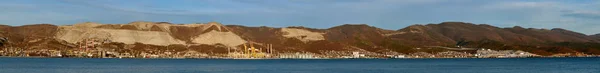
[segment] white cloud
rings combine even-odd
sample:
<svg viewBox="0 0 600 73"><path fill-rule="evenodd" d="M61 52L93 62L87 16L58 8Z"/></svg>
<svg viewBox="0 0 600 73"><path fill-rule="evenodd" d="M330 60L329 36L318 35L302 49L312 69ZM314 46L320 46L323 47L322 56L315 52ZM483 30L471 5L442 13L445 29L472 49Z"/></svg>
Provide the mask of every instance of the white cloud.
<svg viewBox="0 0 600 73"><path fill-rule="evenodd" d="M502 2L494 3L490 5L486 5L481 7L481 8L488 9L529 9L534 8L532 9L541 8L554 8L559 7L560 4L555 2L535 2L517 1L510 1L506 2Z"/></svg>
<svg viewBox="0 0 600 73"><path fill-rule="evenodd" d="M33 24L48 23L67 22L74 20L84 19L84 17L80 17L73 15L68 14L51 12L35 13L14 12L1 12L0 15L0 20L3 24L14 25L22 25Z"/></svg>

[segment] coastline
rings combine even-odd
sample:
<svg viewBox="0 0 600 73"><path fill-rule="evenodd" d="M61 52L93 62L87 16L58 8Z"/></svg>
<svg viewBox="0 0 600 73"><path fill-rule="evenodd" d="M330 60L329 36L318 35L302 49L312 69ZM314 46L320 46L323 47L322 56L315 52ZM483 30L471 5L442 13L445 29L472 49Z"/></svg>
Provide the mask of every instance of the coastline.
<svg viewBox="0 0 600 73"><path fill-rule="evenodd" d="M304 58L95 58L77 57L37 57L33 56L27 57L9 56L0 56L0 58L36 58L40 59L44 58L53 59L146 59L150 60L155 59L206 59L225 60L330 60L343 59L347 60L358 59L513 59L532 58L600 58L600 56L581 56L563 57L514 57L496 58L475 58L477 57L471 58L308 58L310 59Z"/></svg>

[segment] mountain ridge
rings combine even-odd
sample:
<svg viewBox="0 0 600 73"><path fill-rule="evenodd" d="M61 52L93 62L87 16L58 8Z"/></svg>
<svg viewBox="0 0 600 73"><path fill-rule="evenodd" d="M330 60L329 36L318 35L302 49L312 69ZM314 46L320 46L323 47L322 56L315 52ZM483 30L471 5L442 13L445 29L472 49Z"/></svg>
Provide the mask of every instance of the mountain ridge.
<svg viewBox="0 0 600 73"><path fill-rule="evenodd" d="M272 44L277 52L310 52L319 54L323 54L329 51L356 51L376 53L386 53L393 52L404 53L427 52L441 52L449 49L415 49L440 46L447 47L456 47L458 46L476 48L486 48L504 50L521 50L542 55L547 55L569 53L579 53L600 54L597 47L583 47L559 44L578 44L591 45L583 43L599 43L600 39L600 34L594 35L588 35L560 28L547 29L525 28L518 26L506 28L502 28L485 24L477 24L462 22L444 22L436 24L417 25L413 25L397 30L389 30L376 27L365 24L345 24L324 29L320 29L303 27L283 27L279 28L263 26L259 27L251 27L239 25L226 25L216 22L185 24L174 24L166 22L157 22L138 21L125 24L103 24L91 22L87 22L70 25L66 25L58 26L50 24L40 24L17 26L0 25L1 32L0 37L7 37L11 43L7 44L16 47L33 48L28 45L35 44L46 44L33 47L51 49L73 49L78 43L87 39L95 39L110 40L111 42L97 45L102 46L123 46L121 47L102 47L120 50L134 49L134 51L144 52L150 50L159 50L170 49L165 46L179 46L179 50L193 50L198 52L213 53L223 53L223 48L232 48L239 51L243 44L252 44L260 48L267 48L266 44ZM469 44L457 45L460 42L470 42ZM567 49L571 51L555 51L558 49ZM136 51L136 47L124 47L128 45L131 46L138 46Z"/></svg>

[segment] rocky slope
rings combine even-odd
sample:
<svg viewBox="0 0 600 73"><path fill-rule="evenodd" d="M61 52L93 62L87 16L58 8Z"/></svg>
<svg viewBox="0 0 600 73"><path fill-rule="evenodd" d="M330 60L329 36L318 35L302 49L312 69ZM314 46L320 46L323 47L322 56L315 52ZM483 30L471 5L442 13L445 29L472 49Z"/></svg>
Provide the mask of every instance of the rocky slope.
<svg viewBox="0 0 600 73"><path fill-rule="evenodd" d="M398 30L388 30L370 26L363 24L347 24L326 29L317 29L301 27L288 27L282 28L264 27L249 27L237 25L223 25L216 22L189 24L174 24L166 22L146 22L140 21L124 24L104 24L88 22L71 25L59 26L48 24L39 24L19 26L12 26L0 25L0 36L8 39L5 46L17 47L21 47L29 49L76 49L78 45L87 40L92 40L106 42L97 46L103 48L116 49L119 51L153 51L160 50L187 51L211 53L226 53L228 48L239 51L243 44L251 44L258 48L266 48L266 44L272 44L275 52L299 52L324 53L330 51L357 51L375 53L390 53L439 52L452 49L434 48L437 47L454 47L458 46L472 48L485 48L503 50L521 50L542 55L548 55L564 53L577 53L600 54L600 47L594 47L600 42L600 35L587 36L587 35L559 28L551 29L545 29L525 28L517 26L510 28L501 28L484 24L476 24L460 22L445 22L437 24L414 25Z"/></svg>
<svg viewBox="0 0 600 73"><path fill-rule="evenodd" d="M599 43L592 38L584 34L558 28L550 29L552 30L545 29L525 28L517 26L510 28L500 28L484 24L476 24L460 22L444 22L439 24L415 25L399 30L395 33L388 35L393 39L405 43L411 43L423 46L438 46L442 45L451 46L455 46L459 42L469 42L469 44L465 44L464 46L480 48L501 49L524 50L535 53L544 55L548 55L556 53L577 53L582 50L590 50L590 48L574 48L570 46L556 46L556 43L570 42L571 43ZM566 49L575 51L556 51L559 50L564 50ZM599 53L597 52L584 52L587 53ZM591 50L598 50L597 48Z"/></svg>
<svg viewBox="0 0 600 73"><path fill-rule="evenodd" d="M600 41L600 34L597 34L589 36L591 37L599 41Z"/></svg>
<svg viewBox="0 0 600 73"><path fill-rule="evenodd" d="M484 24L475 24L459 22L446 22L438 24L418 25L410 26L406 28L399 30L403 33L420 33L424 36L418 36L421 37L428 37L423 40L436 40L430 42L435 42L452 44L458 41L464 40L467 41L471 41L488 40L500 42L508 44L519 44L523 45L530 44L540 44L552 42L595 42L591 37L587 37L587 35L558 28L552 29L553 30L541 29L527 28L527 29L517 26L510 28L500 28ZM406 34L399 34L405 37L398 37L400 38L407 38ZM428 43L434 45L438 45L440 44Z"/></svg>

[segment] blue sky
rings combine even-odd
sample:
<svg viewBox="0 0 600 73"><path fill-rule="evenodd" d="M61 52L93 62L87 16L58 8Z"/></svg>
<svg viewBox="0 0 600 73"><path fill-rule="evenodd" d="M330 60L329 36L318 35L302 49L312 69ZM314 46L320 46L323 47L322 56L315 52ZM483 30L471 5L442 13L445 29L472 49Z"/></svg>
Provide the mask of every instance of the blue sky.
<svg viewBox="0 0 600 73"><path fill-rule="evenodd" d="M519 26L535 28L563 28L587 34L593 34L600 33L600 0L0 0L0 24L12 25L14 26L30 24L47 23L59 25L66 25L84 22L94 22L112 24L128 23L134 21L147 21L181 23L203 23L212 21L216 21L225 24L232 24L250 26L269 26L273 27L302 26L316 28L327 28L344 24L367 24L381 28L393 30L400 29L413 24L419 24L438 23L448 21L454 21L469 22L479 24L488 24L500 27L506 27Z"/></svg>

